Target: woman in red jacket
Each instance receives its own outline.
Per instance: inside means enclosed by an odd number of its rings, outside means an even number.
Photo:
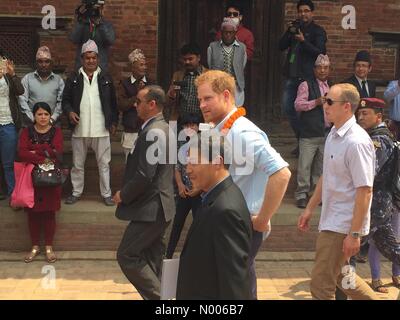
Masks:
[[[61,129],[57,127],[52,126],[50,122],[51,112],[50,106],[44,102],[38,102],[33,106],[34,121],[34,125],[23,130],[20,137],[18,150],[20,160],[37,165],[49,162],[60,163],[63,151],[63,138]],[[28,221],[32,245],[32,250],[25,258],[26,263],[32,262],[36,256],[40,253],[39,243],[41,226],[44,226],[46,252],[46,258],[49,263],[56,262],[56,257],[53,251],[52,246],[56,225],[55,212],[60,209],[61,199],[61,186],[55,187],[35,187],[35,203],[33,209],[25,208],[28,215]]]

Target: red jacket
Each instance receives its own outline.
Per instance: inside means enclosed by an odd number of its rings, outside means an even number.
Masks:
[[[236,36],[237,40],[245,44],[246,46],[247,59],[251,61],[254,54],[254,37],[252,32],[241,24],[240,25]],[[216,35],[216,40],[221,40],[221,31],[217,31],[219,32]]]
[[[42,164],[46,158],[46,150],[52,161],[57,163],[58,161],[57,154],[62,157],[63,149],[63,137],[61,129],[57,127],[53,138],[50,144],[46,143],[34,144],[29,137],[29,128],[24,128],[20,135],[18,149],[18,153],[20,161],[36,164]],[[60,185],[59,187],[35,187],[35,204],[31,211],[35,212],[58,211],[61,206],[61,193],[62,189]],[[30,152],[35,150],[35,153]]]

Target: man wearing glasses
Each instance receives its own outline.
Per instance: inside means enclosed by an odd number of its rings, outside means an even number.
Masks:
[[[359,104],[360,96],[356,88],[349,84],[340,84],[332,87],[324,100],[324,108],[326,119],[334,124],[327,138],[324,152],[323,173],[317,185],[316,189],[307,206],[299,218],[298,223],[299,230],[304,232],[309,230],[309,224],[316,207],[322,202],[322,211],[319,226],[319,235],[317,240],[315,261],[311,276],[310,288],[313,299],[322,300],[335,300],[336,285],[347,295],[354,300],[374,300],[378,297],[365,281],[355,274],[354,269],[348,265],[350,257],[354,256],[360,249],[360,238],[368,234],[370,225],[370,211],[375,168],[375,151],[372,141],[367,132],[357,124],[354,114]]]
[[[254,36],[252,32],[247,28],[243,24],[243,9],[241,5],[236,1],[231,1],[227,3],[226,17],[236,19],[239,25],[236,36],[237,40],[245,44],[246,46],[246,51],[248,60],[252,60],[254,52]],[[221,40],[221,31],[217,31],[216,40]]]
[[[301,82],[305,80],[313,77],[313,71],[314,63],[319,54],[326,54],[326,44],[327,38],[325,30],[320,26],[313,22],[314,3],[310,0],[301,0],[297,2],[298,19],[290,23],[288,29],[281,38],[279,43],[279,47],[282,52],[288,49],[286,64],[284,72],[287,78],[283,92],[282,104],[291,126],[298,139],[300,132],[300,123],[297,112],[294,107],[294,102],[296,98],[298,88]],[[293,154],[298,154],[298,150],[294,150]]]

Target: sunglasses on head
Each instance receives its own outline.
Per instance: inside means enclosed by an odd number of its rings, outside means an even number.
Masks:
[[[230,17],[237,17],[241,14],[238,12],[227,12],[227,15],[225,16]]]

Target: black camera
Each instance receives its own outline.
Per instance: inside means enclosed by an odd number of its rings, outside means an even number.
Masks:
[[[288,32],[294,35],[299,34],[304,24],[305,23],[301,20],[298,19],[291,22],[289,28],[288,27]]]
[[[82,0],[81,5],[78,6],[75,11],[76,15],[78,16],[78,20],[86,20],[92,18],[96,18],[100,17],[100,13],[99,6],[105,4],[105,0]]]

